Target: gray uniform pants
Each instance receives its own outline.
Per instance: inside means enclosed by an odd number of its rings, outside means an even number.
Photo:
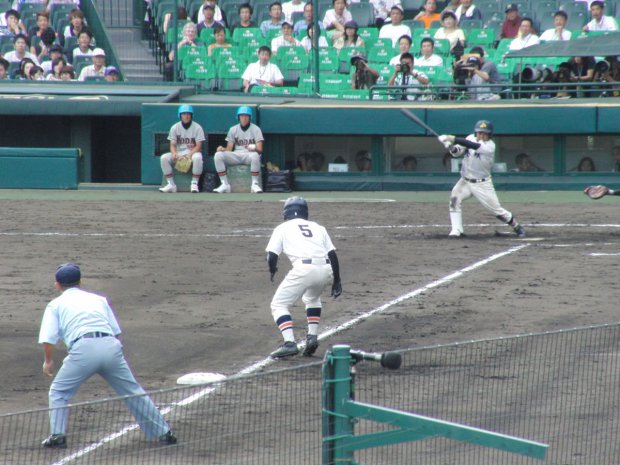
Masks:
[[[168,178],[173,177],[173,169],[175,162],[172,161],[172,154],[169,152],[160,157],[160,163],[163,174]],[[203,171],[203,161],[202,154],[198,153],[194,153],[192,156],[192,174],[194,178],[201,176]]]
[[[222,151],[223,152],[216,152],[214,158],[214,162],[216,170],[219,174],[226,172],[226,166],[231,165],[239,165],[241,164],[250,165],[250,173],[259,173],[261,168],[261,163],[260,154],[256,152],[252,152],[242,153]]]
[[[114,337],[105,337],[101,338],[83,338],[74,343],[52,383],[49,392],[50,419],[51,434],[66,434],[69,412],[67,405],[74,396],[81,385],[94,374],[99,374],[108,382],[119,396],[144,394],[144,390],[135,379],[124,357],[120,341]],[[139,396],[125,400],[126,404],[142,430],[148,439],[154,439],[166,433],[170,428],[151,399],[147,396]]]

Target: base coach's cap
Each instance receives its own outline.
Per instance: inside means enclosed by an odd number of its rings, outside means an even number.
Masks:
[[[80,267],[73,263],[66,263],[58,266],[55,274],[55,278],[57,282],[61,285],[65,286],[70,285],[74,285],[80,282],[81,278],[81,274]]]

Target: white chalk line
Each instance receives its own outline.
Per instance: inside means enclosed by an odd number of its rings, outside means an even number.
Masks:
[[[448,283],[466,274],[501,258],[519,251],[531,245],[529,244],[522,244],[497,253],[430,283],[422,287],[402,295],[335,327],[325,329],[317,339],[322,340],[346,330],[354,326],[376,314],[380,313],[393,306],[440,286]],[[51,465],[63,465],[83,456],[137,428],[138,424],[133,424],[105,437],[101,440],[55,462]],[[178,406],[186,406],[206,396],[217,389],[218,385],[209,385],[209,386],[190,396],[162,409],[161,412],[164,416]],[[240,370],[235,376],[254,373],[276,361],[268,357]],[[302,350],[305,346],[305,340],[298,344]]]
[[[36,232],[0,232],[0,236],[13,237],[91,237],[96,238],[100,237],[129,238],[174,238],[178,237],[213,238],[244,237],[253,237],[257,238],[268,237],[274,228],[257,228],[235,229],[229,232],[219,233],[124,233],[116,232],[112,233],[100,232],[93,233],[79,232],[46,231]],[[334,226],[329,229],[342,231],[349,230],[378,230],[401,229],[450,229],[450,224],[401,224],[399,225],[368,225],[346,226]],[[522,224],[527,228],[535,229],[540,228],[603,228],[620,229],[620,224],[561,223],[537,223],[535,224]],[[465,228],[472,228],[499,227],[498,223],[479,223],[475,224],[466,224]]]

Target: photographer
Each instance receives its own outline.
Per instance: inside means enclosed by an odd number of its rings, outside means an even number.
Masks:
[[[375,85],[380,76],[379,72],[375,69],[368,66],[366,56],[358,54],[352,57],[350,61],[351,65],[355,67],[355,72],[351,82],[352,89],[368,89]]]
[[[388,85],[393,86],[412,86],[402,90],[396,94],[402,100],[417,100],[421,95],[420,85],[426,85],[430,82],[425,73],[414,71],[414,58],[412,54],[408,53],[402,54],[400,63],[396,66],[393,74],[388,81]]]
[[[596,88],[598,91],[596,96],[603,97],[620,96],[618,85],[604,84],[605,83],[611,83],[620,81],[620,64],[616,56],[608,56],[603,60],[596,62],[594,69],[593,82],[598,83]]]
[[[468,87],[469,97],[473,100],[496,100],[500,99],[500,96],[491,92],[489,85],[489,81],[483,77],[488,77],[488,74],[482,72],[481,69],[482,64],[479,58],[475,56],[470,56],[465,63],[466,64],[460,66],[460,72],[466,71],[469,75],[465,79],[465,83]]]

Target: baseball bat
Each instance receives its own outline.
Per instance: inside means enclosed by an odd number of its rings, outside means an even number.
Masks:
[[[428,125],[420,118],[412,112],[410,110],[403,108],[399,109],[404,115],[417,124],[425,129],[431,134],[436,137],[440,136],[439,135],[435,130]]]

